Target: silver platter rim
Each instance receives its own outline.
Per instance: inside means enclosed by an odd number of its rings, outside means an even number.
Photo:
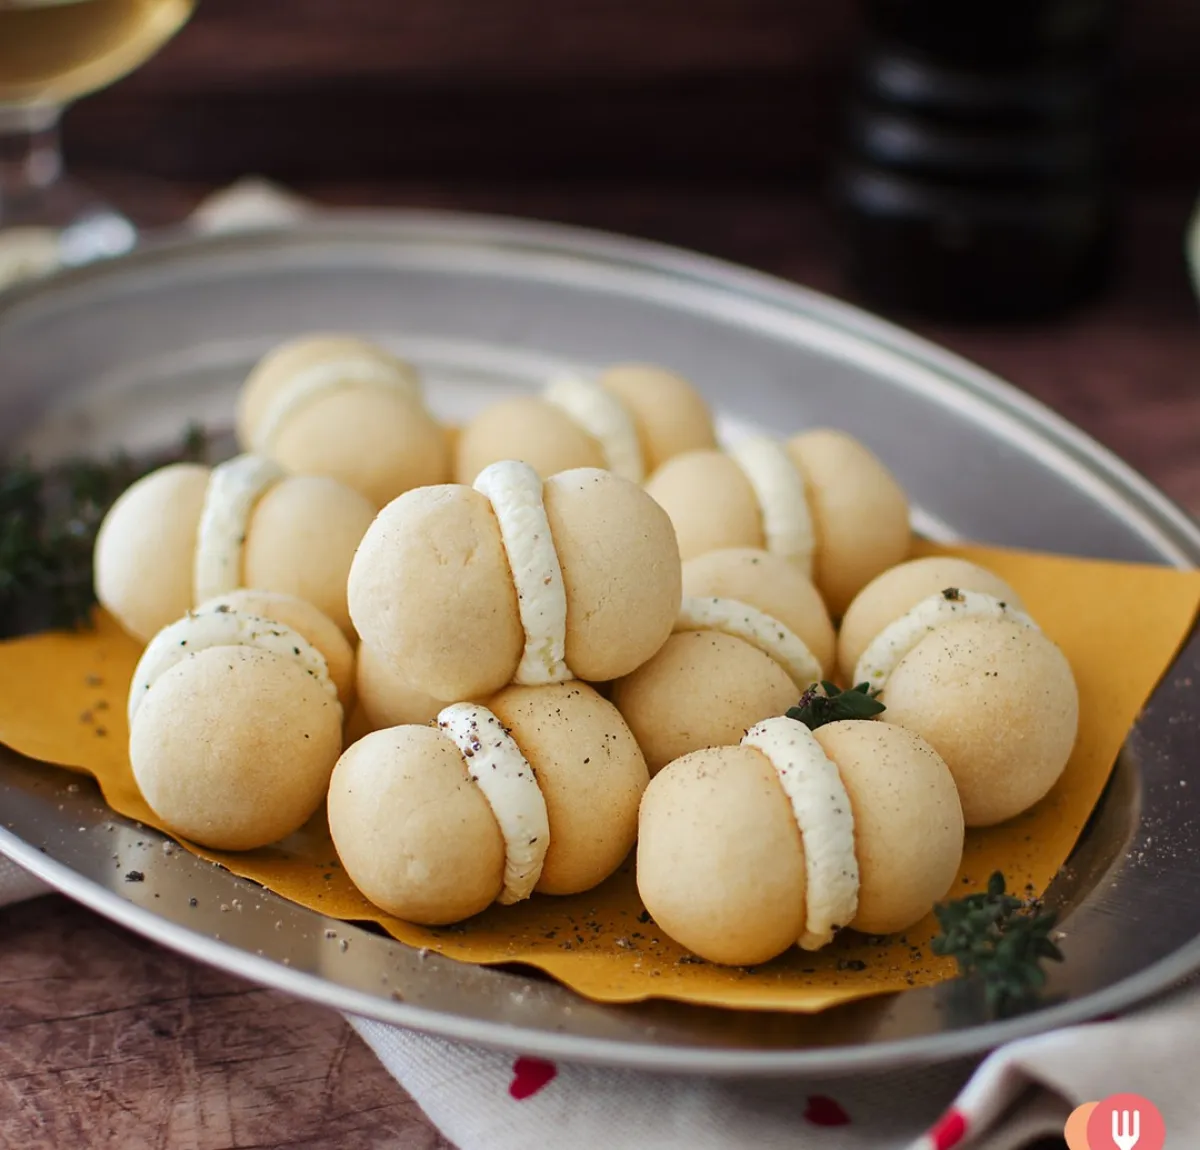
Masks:
[[[912,333],[818,292],[720,260],[663,245],[568,226],[454,213],[419,211],[332,212],[286,227],[217,236],[165,235],[120,259],[77,269],[0,294],[0,316],[11,305],[135,268],[163,265],[222,247],[245,251],[328,241],[499,247],[536,256],[540,252],[622,267],[648,269],[688,282],[713,286],[801,315],[916,364],[1023,424],[1033,439],[1074,462],[1115,500],[1169,561],[1179,566],[1200,565],[1200,526],[1134,470],[1074,426],[996,376]],[[843,1046],[788,1049],[694,1048],[598,1038],[462,1017],[365,992],[287,966],[173,922],[84,877],[5,828],[0,828],[0,852],[61,892],[150,939],[238,975],[341,1011],[466,1042],[557,1059],[676,1073],[742,1077],[806,1076],[828,1078],[978,1055],[1012,1040],[1121,1011],[1170,989],[1200,969],[1200,937],[1105,989],[1015,1018],[898,1040]],[[343,935],[376,936],[337,922]],[[321,926],[333,921],[295,908]],[[222,871],[242,891],[249,885]]]

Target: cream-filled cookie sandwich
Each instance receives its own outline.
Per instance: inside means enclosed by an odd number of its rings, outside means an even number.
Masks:
[[[119,497],[105,517],[97,537],[94,558],[94,579],[98,600],[132,636],[144,641],[198,604],[243,586],[283,592],[310,602],[348,634],[352,634],[346,600],[346,578],[355,549],[374,517],[374,508],[362,494],[326,476],[288,475],[270,459],[244,454],[210,469],[197,464],[171,464],[138,480]]]
[[[885,574],[864,590],[845,615],[852,629],[842,637],[840,655],[843,668],[854,662],[850,680],[868,685],[887,709],[883,720],[901,725],[924,737],[947,762],[958,787],[968,827],[1000,823],[1031,807],[1048,792],[1064,771],[1078,734],[1079,694],[1068,660],[1021,605],[1012,588],[990,572],[961,560],[917,560]],[[948,575],[959,578],[961,585],[934,586]]]
[[[249,374],[239,395],[236,428],[242,449],[274,459],[291,472],[331,476],[363,494],[378,508],[412,487],[444,482],[450,476],[451,446],[443,429],[426,408],[418,375],[411,365],[369,341],[345,335],[314,335],[292,340],[272,350]]]
[[[528,464],[504,460],[485,469],[472,486],[444,485],[410,491],[382,509],[364,537],[350,568],[349,609],[361,639],[416,690],[439,699],[480,699],[510,683],[535,685],[577,678],[601,682],[624,675],[654,654],[670,634],[680,601],[680,562],[668,516],[637,485],[603,470],[584,468],[560,473],[543,482]]]
[[[641,752],[616,710],[583,682],[508,687],[483,703],[454,703],[439,712],[434,726],[396,726],[367,735],[344,752],[333,773],[328,796],[328,817],[334,844],[349,876],[369,900],[390,914],[418,923],[443,924],[468,918],[495,902],[514,904],[537,892],[559,896],[589,890],[614,872],[632,848],[636,835],[638,803],[649,779]]]
[[[651,659],[613,684],[612,697],[641,746],[652,774],[674,759],[700,748],[735,744],[752,724],[787,710],[809,685],[826,677],[833,660],[834,632],[824,604],[812,583],[783,557],[752,548],[707,553],[683,564],[684,599],[671,636]]]
[[[752,727],[738,745],[699,750],[674,761],[652,779],[640,806],[636,883],[645,906],[662,932],[700,956],[718,964],[747,965],[768,961],[796,944],[811,951],[825,946],[844,927],[876,935],[905,929],[922,919],[950,889],[962,861],[964,825],[953,777],[935,751],[919,737],[895,725],[863,721],[836,721],[812,731],[798,720],[776,716]]]
[[[840,616],[855,595],[870,579],[907,557],[911,541],[908,500],[893,476],[865,446],[845,433],[822,429],[796,435],[785,441],[764,435],[745,436],[726,451],[706,450],[678,454],[650,476],[645,488],[671,515],[684,561],[719,548],[744,547],[764,549],[789,559],[814,580],[833,616]]]
[[[490,464],[511,458],[528,462],[544,479],[560,471],[581,467],[603,468],[639,484],[666,460],[682,452],[715,446],[715,431],[707,404],[689,381],[663,368],[640,364],[619,364],[608,368],[593,378],[568,374],[551,381],[539,395],[510,397],[486,408],[462,429],[456,445],[455,479],[468,485]]]
[[[146,801],[172,833],[213,849],[245,850],[267,845],[300,828],[320,806],[342,747],[343,710],[326,656],[298,630],[275,619],[260,618],[219,605],[186,615],[160,631],[147,646],[135,670],[128,699],[129,751],[133,774]]]
[[[842,617],[837,636],[837,664],[840,677],[847,684],[859,682],[853,678],[860,659],[870,643],[885,627],[924,600],[935,597],[948,587],[987,594],[1017,610],[1023,610],[1024,606],[1016,590],[994,573],[968,560],[946,556],[930,556],[903,562],[877,576],[856,596]]]
[[[192,613],[202,615],[210,611],[227,611],[280,623],[295,630],[321,653],[345,714],[351,714],[356,700],[357,659],[355,649],[339,627],[310,602],[286,593],[248,588],[242,588],[205,600]]]

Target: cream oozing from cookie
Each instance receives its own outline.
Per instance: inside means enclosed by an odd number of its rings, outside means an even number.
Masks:
[[[274,393],[256,424],[253,437],[255,450],[268,451],[284,425],[297,410],[327,395],[346,390],[365,388],[397,392],[417,403],[423,403],[421,384],[414,370],[404,364],[363,355],[341,357],[312,364],[294,373]]]
[[[1027,613],[987,593],[948,588],[921,601],[881,630],[866,648],[855,666],[854,683],[867,682],[873,691],[881,690],[897,666],[928,634],[953,621],[966,618],[1007,619],[1038,631],[1038,625]]]
[[[262,495],[285,475],[284,470],[271,460],[245,453],[217,466],[211,471],[199,523],[194,564],[193,602],[199,603],[236,589],[241,585],[243,552],[249,521],[255,506]]]
[[[788,799],[803,842],[807,885],[805,930],[798,941],[800,948],[813,951],[829,944],[838,930],[850,924],[857,912],[860,877],[855,848],[853,811],[838,769],[803,722],[776,716],[753,726],[745,735],[741,744],[757,749],[770,761]]]
[[[522,901],[531,895],[540,877],[550,838],[547,808],[534,771],[511,736],[492,712],[479,704],[457,703],[443,709],[437,716],[438,725],[455,743],[464,757],[469,777],[477,784],[491,808],[505,843],[504,886],[496,901],[506,905]]]
[[[323,654],[297,631],[279,622],[223,608],[217,607],[189,614],[160,631],[148,644],[137,664],[131,682],[127,706],[128,719],[131,724],[142,701],[158,679],[173,667],[205,650],[222,647],[252,647],[299,663],[339,705],[338,694]]]
[[[793,462],[782,442],[765,435],[749,435],[732,445],[727,451],[749,482],[761,511],[766,549],[792,560],[811,577],[816,540],[811,511],[808,503],[805,479]]]
[[[693,630],[713,630],[742,639],[772,659],[786,672],[801,691],[821,680],[823,671],[820,664],[802,639],[775,618],[751,606],[734,599],[710,597],[685,597],[674,626],[674,632]]]
[[[542,399],[563,411],[572,421],[600,444],[608,471],[640,484],[645,477],[644,461],[634,421],[616,395],[594,381],[576,376],[562,376],[550,382],[543,391]]]
[[[517,594],[519,616],[525,635],[524,648],[514,681],[525,686],[565,681],[573,677],[565,659],[567,604],[563,575],[543,501],[543,482],[531,466],[519,461],[500,461],[485,468],[474,481],[473,488],[488,499],[495,514]]]

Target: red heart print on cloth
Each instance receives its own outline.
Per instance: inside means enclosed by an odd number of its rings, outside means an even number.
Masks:
[[[926,1137],[929,1150],[952,1150],[963,1142],[967,1131],[967,1123],[963,1114],[956,1110],[948,1110],[929,1132]]]
[[[557,1068],[554,1063],[542,1059],[522,1056],[516,1059],[513,1065],[513,1077],[509,1087],[509,1093],[514,1100],[523,1101],[537,1093],[557,1076]]]
[[[832,1098],[822,1095],[809,1095],[803,1117],[813,1125],[830,1127],[848,1125],[851,1121],[850,1117],[838,1102]]]
[[[967,1121],[961,1110],[951,1109],[944,1113],[935,1125],[912,1146],[910,1150],[953,1150],[964,1142],[967,1132]]]

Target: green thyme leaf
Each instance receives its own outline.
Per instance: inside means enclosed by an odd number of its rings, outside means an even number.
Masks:
[[[39,626],[70,628],[87,625],[96,599],[92,582],[92,555],[96,535],[107,511],[119,495],[138,478],[164,463],[179,460],[206,461],[208,446],[204,429],[193,423],[174,452],[140,463],[120,452],[106,461],[76,459],[38,471],[26,460],[0,465],[0,633],[9,634]]]
[[[998,871],[989,878],[987,889],[934,907],[941,931],[931,942],[933,954],[956,958],[961,978],[982,982],[987,1007],[1002,1018],[1034,1003],[1047,980],[1042,961],[1063,961],[1063,954],[1049,936],[1057,921],[1056,912],[1039,912],[1037,905],[1007,894],[1004,876]]]
[[[791,708],[785,713],[787,717],[803,723],[812,731],[828,723],[844,720],[863,720],[870,719],[887,709],[877,699],[866,681],[845,692],[826,680],[809,687],[802,695],[797,706]]]

